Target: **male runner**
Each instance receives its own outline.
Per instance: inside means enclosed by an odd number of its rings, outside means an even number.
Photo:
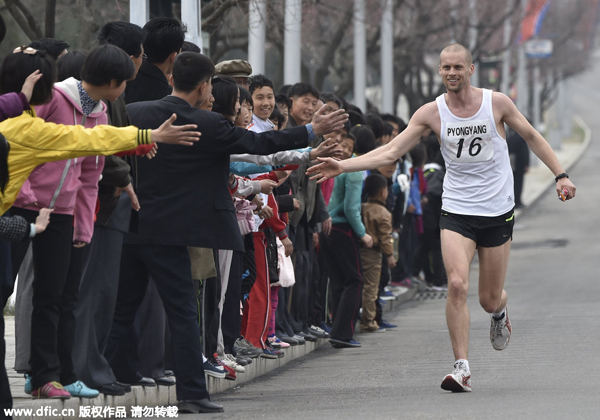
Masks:
[[[474,71],[471,53],[461,44],[452,44],[443,49],[440,55],[439,71],[447,92],[415,112],[406,129],[388,144],[358,158],[340,161],[329,158],[319,158],[322,163],[307,170],[321,182],[342,173],[371,169],[390,164],[413,148],[426,129],[432,129],[439,139],[447,170],[444,182],[442,213],[440,224],[443,257],[448,277],[447,322],[455,358],[454,371],[443,379],[442,388],[454,392],[471,392],[471,375],[468,360],[469,312],[466,304],[470,265],[477,249],[480,267],[479,288],[479,301],[484,310],[491,314],[490,339],[495,350],[502,350],[507,347],[511,334],[511,327],[506,310],[507,296],[503,288],[508,263],[514,220],[513,180],[505,137],[504,122],[523,137],[531,149],[554,174],[559,195],[566,189],[568,193],[566,199],[574,198],[576,190],[547,142],[528,122],[508,97],[503,94],[470,86],[470,78]]]

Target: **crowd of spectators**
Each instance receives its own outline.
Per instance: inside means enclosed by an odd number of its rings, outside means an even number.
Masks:
[[[320,156],[350,159],[389,142],[406,127],[400,117],[361,109],[305,82],[277,88],[268,75],[256,75],[246,60],[229,60],[214,65],[195,45],[184,41],[185,29],[176,19],[155,18],[142,28],[127,22],[110,22],[99,31],[98,46],[90,51],[69,51],[67,42],[44,38],[7,56],[0,71],[0,134],[1,236],[12,243],[0,243],[2,300],[5,305],[16,286],[16,371],[26,375],[25,392],[36,398],[98,397],[99,393],[124,396],[134,386],[176,386],[179,412],[220,412],[223,408],[209,401],[205,376],[234,381],[257,358],[283,358],[287,348],[326,338],[335,348],[360,347],[355,326],[364,334],[398,328],[382,319],[383,302],[412,287],[444,289],[446,281],[438,235],[444,165],[436,136],[426,136],[411,152],[393,164],[370,171],[346,174],[319,184],[304,173]],[[2,408],[11,406],[5,375],[2,384]]]

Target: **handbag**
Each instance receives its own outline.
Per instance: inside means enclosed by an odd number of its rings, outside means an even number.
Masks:
[[[277,245],[277,251],[279,262],[279,281],[270,285],[273,286],[289,287],[295,285],[295,280],[294,269],[292,261],[291,256],[285,256],[285,248],[279,238],[276,239]]]

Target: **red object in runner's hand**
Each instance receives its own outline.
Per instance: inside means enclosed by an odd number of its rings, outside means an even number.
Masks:
[[[558,199],[564,202],[565,201],[567,200],[568,194],[568,190],[567,188],[563,188],[563,189],[560,193],[559,191],[559,195]]]

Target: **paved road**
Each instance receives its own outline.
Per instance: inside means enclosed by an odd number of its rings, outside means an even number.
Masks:
[[[489,318],[477,304],[477,264],[473,265],[469,303],[471,310],[470,362],[473,376],[471,394],[450,394],[439,389],[442,377],[451,371],[453,359],[444,316],[445,300],[409,303],[390,318],[401,326],[398,331],[357,337],[363,344],[363,348],[338,350],[324,348],[275,372],[240,388],[215,396],[214,400],[224,405],[226,412],[220,415],[203,415],[196,418],[338,419],[600,419],[600,366],[598,355],[600,344],[600,214],[600,189],[597,181],[600,177],[600,147],[593,139],[588,152],[570,173],[578,188],[577,199],[568,203],[560,203],[551,191],[518,220],[506,287],[513,330],[510,346],[503,352],[494,351],[489,342]],[[575,100],[576,111],[590,126],[597,141],[600,128],[598,114],[600,99],[600,81],[591,72],[580,77],[573,87],[578,94]]]

